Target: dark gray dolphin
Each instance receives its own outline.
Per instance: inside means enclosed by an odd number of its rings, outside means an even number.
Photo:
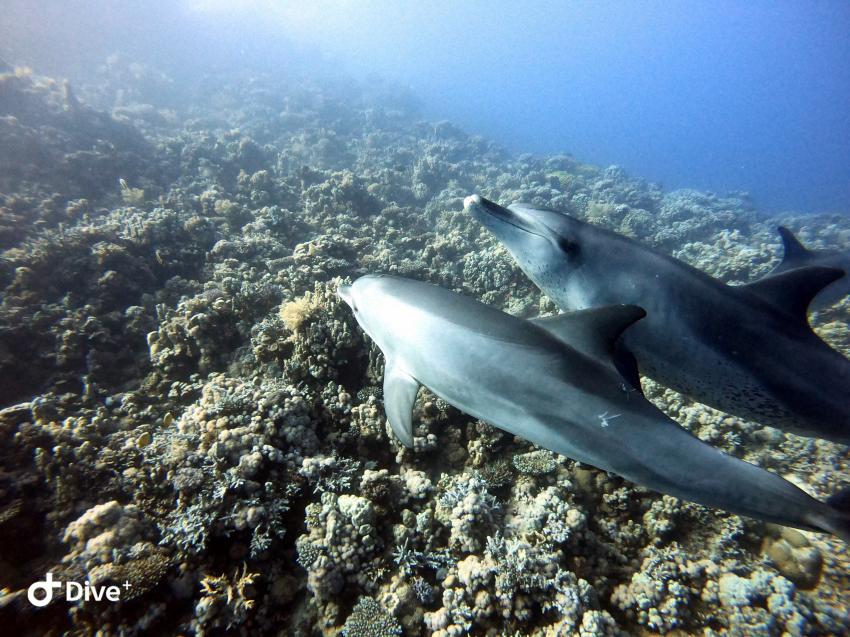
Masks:
[[[339,295],[351,307],[358,322],[385,354],[384,400],[386,415],[393,430],[405,446],[413,446],[412,410],[420,384],[462,411],[558,453],[620,475],[633,482],[661,492],[739,514],[784,525],[833,533],[850,542],[850,515],[817,500],[778,476],[720,451],[691,435],[638,393],[623,387],[623,379],[610,361],[615,341],[623,330],[645,314],[635,306],[606,307],[530,322],[504,313],[472,299],[426,283],[388,276],[363,276],[350,286],[340,286]]]
[[[635,356],[641,373],[699,401],[729,413],[792,432],[850,444],[850,362],[822,341],[808,326],[806,312],[810,299],[844,273],[840,270],[822,267],[796,268],[745,286],[729,286],[686,264],[608,230],[579,221],[563,213],[518,203],[506,208],[475,195],[465,199],[465,208],[504,244],[527,275],[565,311],[618,303],[636,304],[647,310],[647,318],[624,332],[621,343]]]
[[[784,251],[782,260],[768,276],[773,276],[794,269],[811,266],[818,266],[834,268],[841,270],[846,274],[828,285],[818,292],[809,306],[809,310],[822,310],[838,302],[850,294],[850,251],[834,250],[812,250],[805,247],[788,228],[780,226],[778,230],[782,240]]]

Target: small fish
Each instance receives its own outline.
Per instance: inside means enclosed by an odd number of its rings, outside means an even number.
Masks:
[[[850,543],[850,514],[815,499],[781,477],[719,451],[687,432],[640,394],[623,392],[623,378],[613,360],[615,343],[622,331],[645,316],[641,307],[618,305],[530,321],[511,316],[474,300],[430,284],[394,277],[369,275],[337,290],[340,297],[350,306],[357,321],[385,355],[384,408],[393,431],[405,446],[414,447],[412,411],[420,384],[464,412],[557,453],[623,476],[628,480],[660,492],[743,515],[785,525],[834,533]]]

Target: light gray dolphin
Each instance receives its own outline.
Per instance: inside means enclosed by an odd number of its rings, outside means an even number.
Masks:
[[[850,542],[850,515],[815,499],[781,477],[726,454],[699,440],[666,416],[640,394],[627,388],[611,361],[614,343],[622,331],[645,314],[635,306],[612,306],[530,322],[501,312],[474,300],[430,284],[394,277],[369,275],[339,289],[339,296],[351,307],[358,322],[385,354],[384,403],[389,424],[404,445],[413,446],[412,410],[420,384],[462,411],[553,451],[619,475],[654,490],[754,518],[800,528],[831,532]]]
[[[812,266],[820,266],[834,268],[844,271],[844,276],[831,283],[818,292],[809,306],[809,310],[822,310],[840,301],[850,293],[850,251],[834,250],[814,250],[806,248],[788,228],[780,226],[778,230],[782,240],[784,251],[782,260],[768,276],[773,276],[796,268]]]
[[[844,274],[839,269],[820,267],[798,268],[742,286],[729,286],[688,265],[623,236],[555,211],[517,203],[506,208],[475,195],[465,199],[465,208],[506,246],[524,272],[564,311],[618,303],[636,304],[646,309],[647,318],[625,331],[620,343],[634,355],[641,373],[701,402],[732,414],[796,433],[850,444],[850,362],[820,339],[808,326],[806,310],[812,296]]]

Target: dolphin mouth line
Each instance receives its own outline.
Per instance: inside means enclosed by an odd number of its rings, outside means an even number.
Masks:
[[[544,235],[529,229],[525,227],[521,226],[502,216],[492,215],[499,221],[512,226],[522,231],[542,238],[546,238]]]
[[[515,217],[515,213],[477,195],[473,195],[465,199],[464,204],[466,209],[480,209],[493,218],[501,222],[514,227],[519,230],[545,239],[546,236],[527,227],[520,225],[514,221]]]

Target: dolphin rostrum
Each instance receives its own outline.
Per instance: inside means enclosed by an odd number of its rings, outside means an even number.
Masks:
[[[844,272],[844,276],[831,283],[818,292],[809,306],[810,310],[822,310],[840,301],[850,293],[850,251],[832,250],[814,250],[806,248],[788,228],[780,226],[778,230],[782,240],[784,251],[783,259],[768,276],[773,276],[797,268],[811,266],[824,266],[838,269]]]
[[[712,407],[761,423],[800,434],[850,444],[850,362],[820,339],[808,326],[806,311],[812,296],[844,274],[840,269],[814,266],[794,269],[742,286],[729,286],[688,265],[623,236],[556,211],[517,203],[505,208],[475,194],[465,199],[464,207],[507,247],[523,271],[564,311],[618,303],[634,304],[646,308],[647,318],[626,330],[619,345],[635,357],[640,373]],[[633,374],[628,380],[637,387]]]
[[[462,411],[555,452],[617,474],[646,487],[684,499],[779,524],[833,533],[850,542],[850,515],[817,500],[781,477],[715,449],[683,429],[637,392],[627,387],[611,361],[615,341],[623,330],[645,314],[638,306],[613,306],[531,321],[511,316],[472,299],[426,283],[396,277],[368,275],[338,289],[340,297],[350,306],[357,320],[385,355],[384,402],[388,421],[403,445],[413,447],[412,409],[420,384]]]

